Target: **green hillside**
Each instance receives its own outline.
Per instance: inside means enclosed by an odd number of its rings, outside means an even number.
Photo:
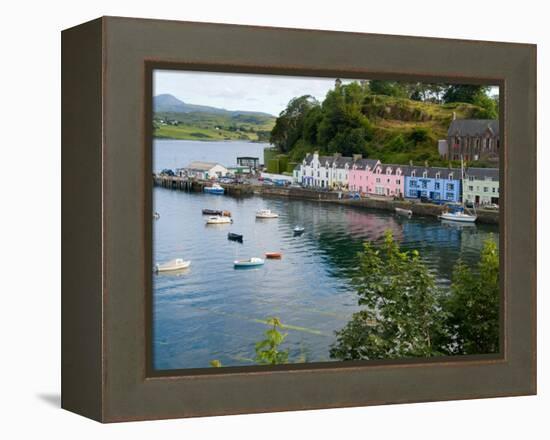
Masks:
[[[243,114],[229,115],[200,112],[183,113],[161,112],[155,113],[153,122],[154,132],[154,137],[161,138],[196,140],[237,140],[260,141],[268,141],[270,132],[275,122],[275,118],[270,116]]]
[[[427,161],[431,165],[447,166],[447,162],[440,160],[438,152],[438,140],[446,138],[449,125],[453,118],[462,119],[489,119],[498,116],[498,102],[487,96],[483,89],[467,89],[471,94],[465,96],[476,103],[455,102],[437,103],[441,98],[412,99],[408,96],[392,96],[373,92],[368,82],[355,82],[344,85],[337,81],[334,88],[328,92],[322,103],[309,96],[302,96],[293,99],[277,119],[271,134],[271,142],[282,153],[288,154],[292,161],[300,162],[306,154],[316,150],[327,155],[338,153],[348,156],[361,153],[365,157],[375,158],[387,163],[407,164],[411,161],[419,165]],[[447,86],[447,96],[454,92],[462,86]],[[477,162],[478,167],[485,164]]]

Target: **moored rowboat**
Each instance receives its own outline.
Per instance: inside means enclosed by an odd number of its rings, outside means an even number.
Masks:
[[[264,260],[260,258],[254,257],[252,257],[252,258],[244,260],[235,260],[234,263],[234,267],[237,268],[247,268],[260,266],[264,264]]]
[[[241,242],[242,244],[243,240],[243,236],[242,234],[230,233],[232,232],[228,233],[228,240]]]
[[[413,214],[412,210],[396,207],[395,210],[396,214],[406,216],[411,217]]]
[[[282,257],[282,253],[280,252],[266,252],[265,255],[267,259],[281,259]]]
[[[301,226],[295,226],[295,229],[294,227],[293,231],[295,235],[299,235],[303,233],[305,230],[305,228]]]
[[[206,224],[210,225],[217,224],[227,224],[232,223],[232,219],[228,217],[216,216],[212,216],[207,219]]]
[[[155,265],[155,272],[159,273],[160,272],[164,272],[175,271],[188,268],[190,265],[191,261],[186,261],[180,258],[176,258],[176,259],[169,261],[165,263]]]

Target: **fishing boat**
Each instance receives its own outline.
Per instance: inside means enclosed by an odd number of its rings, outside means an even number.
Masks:
[[[295,226],[293,230],[294,234],[297,235],[301,235],[305,230],[305,228],[301,226]]]
[[[206,224],[210,225],[223,224],[227,224],[232,223],[232,219],[228,217],[218,216],[212,216],[207,219]]]
[[[159,213],[155,211],[153,214],[153,218],[156,220],[160,219],[160,215]]]
[[[269,209],[263,209],[256,212],[256,218],[267,219],[273,218],[277,218],[278,216],[278,214],[273,212]]]
[[[228,233],[228,240],[241,242],[242,244],[243,240],[243,236],[242,234],[230,233],[232,232]]]
[[[207,193],[211,194],[222,195],[224,194],[225,190],[223,187],[216,183],[214,183],[214,184],[210,186],[204,187],[204,192]]]
[[[265,255],[266,258],[269,259],[281,259],[282,257],[282,253],[280,252],[266,252]]]
[[[465,212],[465,206],[463,201],[455,210],[451,211],[448,210],[442,213],[439,217],[442,221],[443,220],[466,223],[473,223],[477,220],[477,215],[475,211],[475,206],[473,204],[474,214],[469,214]],[[461,159],[461,176],[464,182],[464,164],[462,156]]]
[[[175,259],[161,264],[155,264],[155,272],[159,273],[162,272],[167,272],[180,270],[185,269],[189,267],[192,262],[188,260],[186,261],[180,258]]]
[[[408,209],[405,209],[397,207],[395,209],[396,214],[404,216],[411,217],[413,214],[412,210]]]
[[[237,268],[248,268],[260,266],[264,264],[264,259],[259,258],[255,257],[252,257],[252,258],[244,260],[235,260],[234,263],[234,267]]]

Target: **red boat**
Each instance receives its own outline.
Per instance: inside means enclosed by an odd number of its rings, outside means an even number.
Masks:
[[[282,253],[280,252],[266,252],[265,255],[266,258],[271,259],[281,259],[282,257]]]

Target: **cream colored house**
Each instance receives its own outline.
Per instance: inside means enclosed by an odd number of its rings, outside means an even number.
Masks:
[[[499,168],[469,168],[464,172],[463,187],[463,198],[464,202],[472,202],[479,206],[490,204],[499,204]]]

